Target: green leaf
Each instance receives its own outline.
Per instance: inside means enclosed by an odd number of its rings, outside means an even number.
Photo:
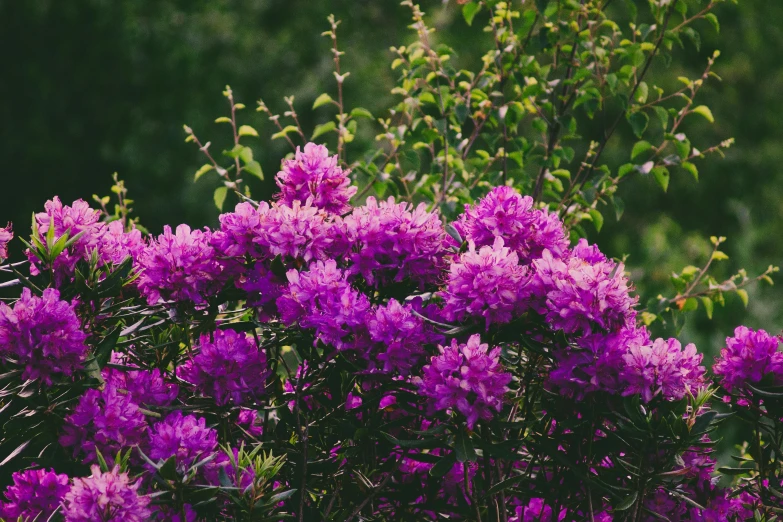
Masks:
[[[646,325],[644,326],[649,326],[657,319],[657,315],[649,312],[644,311],[646,312],[642,312],[641,316],[642,322]]]
[[[362,118],[374,119],[372,113],[368,110],[364,108],[360,107],[353,108],[350,113],[350,117],[357,118],[363,117]]]
[[[727,467],[722,467],[717,470],[720,473],[727,475],[740,475],[747,474],[755,470],[751,468],[747,468]]]
[[[655,179],[665,192],[667,191],[669,183],[670,177],[669,171],[664,167],[660,166],[652,169],[652,173]]]
[[[6,456],[0,464],[1,467],[6,464],[17,456],[30,444],[31,440],[27,440],[21,444],[15,449]]]
[[[248,125],[241,125],[238,131],[238,135],[241,136],[251,136],[258,137],[259,135],[257,131],[252,127]]]
[[[474,2],[469,2],[463,6],[462,11],[463,16],[467,24],[470,26],[472,25],[475,15],[479,12],[481,8],[481,4]]]
[[[232,123],[232,121],[230,118],[226,117],[220,117],[215,120],[215,123]]]
[[[729,259],[729,256],[723,252],[718,250],[714,251],[711,257],[711,259],[717,261],[721,261]]]
[[[699,176],[698,169],[695,164],[686,161],[681,164],[682,168],[690,173],[695,179],[697,181],[699,180]]]
[[[194,182],[199,180],[202,176],[212,170],[213,170],[214,166],[210,164],[204,164],[203,166],[196,171],[194,178]]]
[[[449,454],[434,465],[429,471],[429,475],[433,477],[442,477],[452,469],[455,463],[455,459],[453,454]]]
[[[298,128],[296,126],[292,125],[288,125],[280,131],[272,135],[271,139],[277,139],[286,137],[289,133],[294,132],[298,132]]]
[[[455,452],[457,461],[462,462],[468,461],[472,462],[477,460],[477,455],[474,447],[469,435],[461,430],[455,435]]]
[[[748,306],[749,298],[747,291],[743,289],[737,289],[736,292],[742,301],[745,307],[747,307]]]
[[[666,130],[668,126],[669,119],[669,115],[668,111],[664,108],[659,106],[655,106],[654,109],[656,113],[662,124],[663,129]]]
[[[222,210],[224,202],[226,198],[227,192],[227,187],[222,186],[215,189],[213,196],[213,200],[218,210]]]
[[[646,113],[639,111],[628,114],[627,119],[632,128],[635,135],[640,138],[647,128],[649,122],[649,118]]]
[[[599,233],[604,223],[604,219],[602,215],[598,210],[594,209],[590,209],[588,212],[596,229]]]
[[[628,509],[634,505],[638,496],[638,492],[633,491],[621,502],[613,509],[616,511],[624,511]]]
[[[330,121],[316,126],[311,139],[315,140],[314,139],[328,132],[332,131],[336,129],[336,124],[334,121]]]
[[[624,212],[625,206],[624,201],[619,197],[615,196],[612,201],[614,206],[617,221],[620,220]]]
[[[652,149],[652,145],[648,142],[643,140],[637,142],[634,146],[632,150],[631,156],[631,160],[636,159],[640,155],[649,150]]]
[[[707,20],[712,24],[715,29],[716,33],[720,33],[720,25],[717,16],[713,13],[708,13],[703,17]]]
[[[711,298],[707,297],[702,297],[701,300],[703,304],[708,318],[712,319],[713,316],[714,304]]]
[[[259,162],[255,161],[251,161],[244,166],[244,170],[262,180],[264,179],[262,168]]]
[[[695,298],[691,297],[691,298],[686,299],[681,308],[682,311],[693,311],[698,309],[698,300]]]
[[[161,466],[158,471],[163,479],[173,481],[178,479],[178,475],[176,467],[176,456],[172,456],[164,462]]]
[[[713,115],[711,111],[708,106],[703,105],[699,105],[690,112],[701,115],[711,123],[714,123],[714,119]]]
[[[323,105],[330,103],[334,103],[334,101],[329,94],[323,93],[317,97],[311,109],[315,109]]]

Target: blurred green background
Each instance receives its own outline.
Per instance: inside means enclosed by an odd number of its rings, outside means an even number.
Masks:
[[[390,105],[393,77],[389,47],[410,41],[409,12],[394,0],[244,0],[0,0],[0,45],[7,52],[0,89],[0,155],[3,165],[0,219],[15,221],[18,235],[26,235],[31,212],[42,209],[44,201],[57,194],[65,201],[108,194],[113,171],[126,181],[142,223],[156,234],[165,223],[215,224],[217,215],[210,196],[216,184],[214,177],[192,184],[193,172],[204,162],[193,145],[184,143],[183,122],[191,126],[202,140],[213,140],[213,152],[224,148],[225,129],[211,123],[228,112],[221,90],[230,83],[238,99],[249,106],[242,118],[263,133],[254,152],[270,182],[288,149],[284,140],[268,141],[274,126],[252,108],[260,97],[276,112],[284,111],[283,95],[296,95],[295,105],[306,130],[329,118],[329,112],[309,110],[317,94],[334,89],[329,41],[321,35],[330,12],[342,20],[339,33],[344,69],[352,72],[345,85],[348,106],[363,106],[375,112]],[[717,267],[716,275],[727,276],[744,266],[752,275],[783,259],[783,244],[778,235],[783,226],[783,116],[783,2],[744,0],[738,5],[722,4],[716,11],[721,23],[720,35],[706,22],[698,22],[703,37],[700,52],[687,43],[669,67],[653,70],[657,82],[682,75],[698,78],[714,48],[723,52],[714,69],[724,80],[710,83],[701,92],[700,102],[711,106],[717,123],[700,122],[689,127],[691,142],[712,144],[730,136],[737,139],[724,160],[712,157],[700,165],[701,181],[676,175],[666,195],[650,180],[636,179],[621,190],[627,209],[620,224],[607,222],[602,232],[591,237],[611,256],[626,255],[643,302],[661,292],[671,293],[669,274],[687,264],[701,265],[709,254],[709,235],[729,236],[725,250],[731,258]],[[729,297],[726,308],[717,308],[713,322],[697,311],[683,334],[713,355],[738,323],[778,332],[783,326],[778,290],[753,286],[747,311],[737,297]],[[465,55],[482,51],[474,46],[480,27],[466,28],[455,2],[421,1],[439,38]],[[627,158],[629,140],[619,136],[606,158]],[[255,196],[268,197],[272,187],[269,183],[254,185]],[[372,139],[369,128],[357,141]]]

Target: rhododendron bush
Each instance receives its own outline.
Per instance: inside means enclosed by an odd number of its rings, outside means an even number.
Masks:
[[[313,139],[335,132],[336,149],[307,140],[289,98],[288,127],[262,101],[259,105],[293,147],[275,177],[278,190],[271,202],[254,201],[242,176],[264,176],[246,141],[260,134],[237,120],[243,107],[227,89],[233,144],[224,167],[189,127],[185,131],[209,160],[196,177],[215,171],[221,182],[213,197],[218,209],[235,200],[213,229],[166,225],[161,234],[149,234],[132,215],[126,187],[115,178],[115,211],[109,211],[110,198],[67,203],[54,196],[33,219],[31,235],[9,226],[0,231],[1,286],[14,295],[0,304],[2,463],[6,486],[0,506],[2,520],[129,521],[263,520],[684,521],[772,521],[783,508],[783,356],[780,337],[739,326],[715,361],[675,337],[657,335],[700,306],[708,312],[753,280],[742,272],[721,283],[709,274],[724,238],[713,238],[714,253],[703,268],[688,266],[672,277],[675,294],[642,306],[621,260],[610,258],[586,238],[586,221],[600,230],[607,204],[621,215],[615,188],[630,175],[652,175],[666,188],[670,168],[696,173],[693,160],[704,156],[679,131],[687,114],[712,115],[692,99],[710,72],[670,96],[643,80],[655,55],[682,43],[693,21],[713,19],[712,4],[690,16],[684,1],[651,2],[652,25],[631,25],[631,40],[608,16],[608,7],[594,2],[460,2],[468,25],[485,15],[493,46],[477,72],[452,69],[449,49],[430,45],[431,32],[419,7],[404,1],[413,11],[416,44],[396,50],[395,69],[403,67],[400,104],[376,122],[384,129],[371,152],[350,148],[365,109],[345,109],[335,19],[330,24],[339,95],[321,95],[314,105],[333,104],[337,118],[316,128]],[[661,116],[661,141],[637,140],[628,163],[616,169],[600,160],[606,141],[581,144],[584,159],[569,170],[580,140],[576,127],[621,99],[605,141],[625,119],[639,139],[648,129],[650,111]],[[727,466],[716,465],[715,440],[737,425],[745,441]],[[679,109],[660,106],[673,97],[686,100]]]

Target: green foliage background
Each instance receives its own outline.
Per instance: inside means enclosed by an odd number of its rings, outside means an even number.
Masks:
[[[217,216],[209,183],[192,184],[192,175],[202,162],[195,147],[183,141],[182,123],[187,123],[203,139],[224,136],[211,122],[228,111],[221,90],[230,83],[237,99],[252,108],[260,97],[276,112],[284,111],[283,95],[294,95],[302,124],[307,130],[329,117],[309,110],[317,94],[334,89],[329,41],[321,36],[330,12],[343,21],[339,34],[344,70],[352,72],[345,84],[347,105],[366,107],[375,113],[389,105],[394,78],[389,47],[410,41],[409,11],[393,0],[250,0],[236,3],[228,0],[0,0],[0,46],[7,53],[0,93],[0,156],[3,162],[0,218],[15,221],[18,235],[26,235],[31,211],[41,209],[45,200],[58,193],[66,202],[108,192],[114,170],[127,182],[141,222],[156,234],[165,223],[215,224]],[[619,225],[608,218],[603,230],[591,238],[612,256],[625,255],[643,302],[661,292],[673,295],[668,275],[687,264],[702,265],[710,253],[709,235],[729,236],[724,249],[731,257],[715,273],[719,280],[744,266],[752,276],[783,259],[783,245],[779,232],[783,226],[783,101],[783,2],[744,0],[737,5],[723,4],[716,11],[722,26],[719,34],[705,21],[697,22],[703,35],[700,50],[688,42],[669,67],[652,71],[659,84],[673,86],[678,75],[697,77],[715,48],[722,53],[714,69],[724,82],[710,82],[700,93],[700,102],[711,107],[717,123],[697,123],[688,130],[692,140],[713,143],[732,136],[737,140],[723,161],[713,156],[700,165],[701,183],[685,175],[674,176],[667,195],[650,179],[637,179],[620,189],[627,209]],[[740,323],[777,332],[783,328],[779,288],[751,287],[748,309],[733,295],[710,322],[700,309],[683,334],[707,353],[716,353],[725,337]],[[476,60],[479,54],[480,28],[466,28],[456,2],[420,1],[440,39],[455,47],[463,60]],[[254,186],[254,196],[269,196],[280,159],[288,150],[285,141],[261,139],[254,152],[265,172],[267,183]],[[629,128],[611,142],[606,158],[627,159],[632,142]],[[275,131],[263,115],[247,110],[242,116],[266,136]],[[354,150],[373,138],[370,132],[357,138]],[[215,140],[213,151],[228,145]]]

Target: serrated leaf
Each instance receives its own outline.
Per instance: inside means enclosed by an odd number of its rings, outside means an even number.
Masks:
[[[467,24],[471,26],[474,18],[481,8],[481,4],[474,2],[469,2],[463,6],[462,11],[463,16]]]
[[[596,231],[600,232],[603,225],[604,221],[603,215],[598,210],[594,209],[590,209],[588,212],[596,229]]]
[[[334,101],[330,95],[325,93],[323,93],[317,97],[313,104],[312,109],[315,109],[321,106],[326,104],[331,103]]]
[[[213,200],[217,209],[222,211],[223,205],[226,198],[227,192],[227,187],[223,186],[216,188],[213,194]]]
[[[203,175],[214,169],[214,166],[211,164],[204,164],[203,166],[196,171],[194,178],[194,182],[199,180]]]
[[[311,139],[315,140],[314,139],[328,132],[332,131],[336,129],[336,125],[334,121],[330,121],[316,126]]]
[[[259,135],[257,131],[252,127],[248,125],[241,125],[238,131],[238,135],[241,136],[251,136],[258,137]]]
[[[631,160],[636,159],[640,155],[649,150],[652,149],[652,145],[648,142],[643,140],[637,142],[634,146],[632,150],[631,156]]]
[[[706,119],[711,123],[714,123],[714,119],[713,115],[711,111],[708,107],[704,105],[700,105],[693,109],[691,112],[702,116]]]
[[[364,108],[360,107],[355,107],[357,108],[352,109],[350,113],[351,117],[356,118],[363,118],[374,119],[372,113],[368,110]]]
[[[736,292],[742,301],[745,307],[747,307],[749,302],[749,296],[746,290],[742,289],[737,289]]]

